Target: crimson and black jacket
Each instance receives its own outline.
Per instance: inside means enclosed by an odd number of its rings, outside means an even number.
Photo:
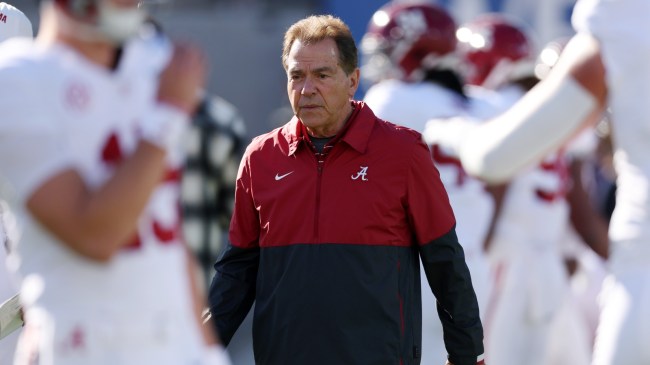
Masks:
[[[378,119],[364,103],[353,102],[355,110],[329,152],[320,164],[300,121],[295,118],[282,127],[254,139],[248,147],[240,166],[236,188],[236,205],[230,229],[230,243],[215,265],[216,273],[210,289],[210,309],[223,343],[228,343],[255,301],[253,336],[256,363],[267,365],[355,365],[376,364],[396,365],[419,364],[421,351],[421,303],[419,258],[423,263],[429,284],[438,301],[437,310],[443,324],[445,344],[454,365],[474,364],[483,352],[483,336],[477,302],[462,250],[455,233],[455,218],[428,149],[417,132]]]

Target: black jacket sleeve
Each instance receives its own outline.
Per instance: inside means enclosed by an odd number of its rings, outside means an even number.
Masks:
[[[209,292],[209,303],[211,316],[223,345],[227,346],[235,332],[241,324],[250,310],[255,298],[256,282],[259,260],[259,248],[242,249],[228,244],[214,265],[216,272],[211,284]]]
[[[479,314],[478,302],[473,288],[469,271],[465,261],[464,252],[458,241],[454,227],[448,233],[421,247],[420,254],[427,279],[433,293],[437,300],[437,311],[443,327],[445,346],[449,355],[449,361],[456,365],[476,365],[478,356],[483,354],[483,329]]]

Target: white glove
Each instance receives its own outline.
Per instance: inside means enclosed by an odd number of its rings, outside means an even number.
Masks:
[[[157,105],[147,117],[143,120],[141,125],[142,129],[142,138],[158,146],[165,151],[176,150],[185,131],[189,126],[191,117],[179,109],[163,103]]]
[[[423,138],[426,143],[430,145],[438,145],[442,147],[449,153],[455,157],[458,157],[460,147],[465,137],[470,132],[477,126],[477,122],[471,121],[466,117],[453,117],[449,118],[438,118],[429,120],[426,124],[423,134]]]

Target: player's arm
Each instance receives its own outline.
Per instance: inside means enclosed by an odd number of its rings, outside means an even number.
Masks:
[[[577,158],[570,164],[570,172],[572,180],[572,184],[567,194],[567,200],[570,210],[570,220],[573,227],[585,243],[597,254],[604,259],[608,259],[609,255],[608,224],[604,218],[599,215],[590,198],[585,188],[582,178],[583,162],[581,158]]]
[[[598,41],[590,35],[578,34],[567,45],[558,63],[547,77],[528,93],[516,104],[506,112],[472,131],[463,142],[460,151],[461,161],[467,172],[490,182],[501,182],[509,179],[524,167],[540,161],[546,155],[574,135],[586,124],[596,121],[604,109],[607,97],[607,91],[604,66],[602,62]]]
[[[164,169],[164,151],[147,142],[140,144],[134,154],[119,167],[112,179],[98,190],[93,191],[88,188],[79,174],[73,168],[60,172],[41,185],[29,198],[27,206],[32,215],[47,229],[76,252],[91,259],[102,261],[108,260],[117,249],[122,246],[135,231],[138,217],[147,202],[154,187],[161,180]]]
[[[494,208],[489,227],[483,243],[483,248],[484,252],[488,252],[492,246],[492,242],[503,208],[504,204],[504,200],[508,191],[509,183],[502,183],[504,184],[488,185],[486,187],[486,191],[491,195],[494,202]]]
[[[198,101],[197,90],[201,87],[205,74],[205,62],[199,50],[188,46],[177,46],[169,63],[161,75],[157,102],[165,106],[158,109],[168,111],[157,115],[158,119],[152,119],[146,132],[146,139],[142,139],[134,153],[119,165],[111,178],[102,186],[94,190],[87,187],[78,172],[71,168],[58,172],[37,187],[27,200],[27,207],[31,214],[47,229],[76,252],[91,259],[103,261],[108,260],[128,239],[135,232],[138,218],[156,185],[161,181],[165,167],[166,146],[174,142],[180,124],[184,124]]]

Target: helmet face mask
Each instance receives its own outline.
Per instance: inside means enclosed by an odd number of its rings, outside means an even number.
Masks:
[[[147,17],[147,15],[143,8],[136,3],[132,6],[119,6],[113,3],[109,0],[54,0],[54,2],[88,34],[90,38],[104,38],[111,42],[118,43],[122,43],[137,34]]]
[[[534,76],[535,53],[532,40],[523,26],[514,20],[498,14],[485,14],[468,23],[462,25],[457,32],[458,42],[458,50],[463,63],[463,77],[468,84],[483,86],[494,89],[506,83],[522,78]]]
[[[375,82],[385,78],[397,78],[409,81],[418,81],[427,69],[431,69],[441,65],[440,61],[453,52],[456,46],[455,32],[456,28],[455,22],[445,10],[430,3],[411,3],[389,3],[375,12],[368,26],[360,46],[362,57],[362,75],[371,81]]]

